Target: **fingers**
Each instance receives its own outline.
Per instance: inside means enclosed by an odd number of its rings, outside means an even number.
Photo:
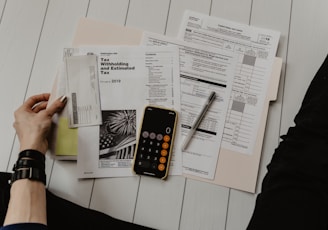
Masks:
[[[42,110],[46,109],[48,102],[43,102],[45,101],[41,102],[35,105],[32,109],[33,112],[37,113]]]
[[[44,93],[42,94],[36,95],[29,97],[23,105],[25,107],[28,109],[33,109],[35,105],[39,103],[44,101],[48,101],[50,96],[50,94],[48,93]]]
[[[47,108],[49,97],[50,99],[50,94],[48,93],[44,93],[42,94],[36,95],[29,97],[26,101],[15,113],[16,114],[23,110],[31,111],[37,113],[41,111],[46,109],[46,112],[48,116],[53,116],[56,112],[60,112],[64,107],[68,98],[65,96],[63,96],[54,101],[51,105]]]
[[[53,116],[56,113],[61,111],[64,107],[67,101],[67,97],[65,96],[63,96],[61,97],[56,100],[46,109],[47,113],[49,116]]]

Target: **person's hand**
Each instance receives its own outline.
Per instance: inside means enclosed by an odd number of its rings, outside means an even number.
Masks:
[[[47,108],[48,101],[50,96],[51,95],[46,93],[44,94],[36,95],[31,97],[20,107],[14,113],[15,117],[15,121],[13,125],[17,133],[20,143],[20,151],[31,149],[39,151],[45,154],[48,149],[48,142],[47,137],[49,133],[51,126],[52,121],[52,117],[55,113],[59,112],[63,109],[65,105],[67,100],[65,96],[62,97],[56,100]]]

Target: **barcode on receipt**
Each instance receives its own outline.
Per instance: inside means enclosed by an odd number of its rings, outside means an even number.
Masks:
[[[78,124],[78,118],[77,103],[77,98],[76,93],[72,93],[72,104],[73,124]]]

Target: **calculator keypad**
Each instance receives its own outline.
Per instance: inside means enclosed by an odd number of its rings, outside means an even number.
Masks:
[[[139,143],[139,151],[136,157],[136,165],[141,168],[143,168],[144,174],[148,174],[159,177],[164,177],[167,166],[168,168],[169,155],[171,144],[171,131],[169,127],[166,129],[166,133],[157,133],[149,131],[143,131],[140,138]]]

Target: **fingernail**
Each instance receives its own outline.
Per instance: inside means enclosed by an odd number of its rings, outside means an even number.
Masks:
[[[66,103],[67,99],[67,95],[66,97],[65,95],[61,97],[60,100],[61,103]]]

